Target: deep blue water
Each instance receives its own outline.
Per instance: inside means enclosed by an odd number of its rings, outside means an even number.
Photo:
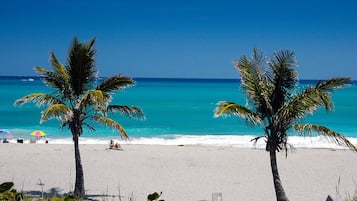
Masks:
[[[115,119],[123,125],[131,138],[139,140],[149,140],[149,142],[172,139],[177,139],[183,136],[196,137],[195,141],[202,140],[203,145],[208,138],[198,138],[204,136],[219,137],[227,139],[232,136],[262,135],[261,129],[248,127],[243,120],[236,118],[214,118],[213,113],[216,102],[223,100],[227,100],[245,104],[244,96],[240,88],[240,81],[232,79],[169,79],[147,78],[136,78],[136,85],[114,95],[113,104],[129,105],[141,107],[145,113],[146,120],[133,120],[116,114]],[[47,133],[47,138],[53,140],[70,140],[71,134],[65,129],[60,129],[58,120],[51,120],[40,125],[39,121],[41,114],[41,109],[37,108],[32,104],[27,104],[21,107],[12,106],[15,100],[28,94],[36,92],[48,92],[52,90],[46,86],[37,78],[30,82],[27,77],[0,77],[0,86],[2,98],[0,100],[0,129],[5,128],[13,131],[13,138],[29,138],[29,133],[35,129],[41,129]],[[305,121],[324,125],[350,137],[357,137],[357,86],[355,81],[351,86],[337,91],[332,94],[336,109],[330,113],[320,110],[312,116],[308,117]],[[110,129],[94,124],[96,132],[85,131],[83,138],[94,141],[107,140],[111,138],[118,138],[118,133]],[[304,80],[300,82],[300,88],[316,82],[311,80]]]

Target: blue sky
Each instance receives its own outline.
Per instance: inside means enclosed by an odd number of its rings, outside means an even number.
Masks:
[[[244,54],[249,56],[255,46],[259,48],[269,57],[275,50],[288,49],[295,51],[298,63],[298,70],[301,79],[324,79],[339,76],[347,76],[357,80],[357,1],[352,0],[346,1],[304,1],[228,1],[224,0],[158,1],[117,1],[81,0],[77,1],[65,0],[50,1],[44,0],[30,1],[8,0],[0,2],[0,75],[37,75],[33,70],[33,66],[50,67],[48,61],[50,51],[54,51],[60,60],[65,63],[69,45],[75,35],[82,41],[87,41],[96,36],[97,64],[100,76],[107,76],[117,74],[124,74],[134,77],[224,78],[238,78],[239,76],[231,62]]]

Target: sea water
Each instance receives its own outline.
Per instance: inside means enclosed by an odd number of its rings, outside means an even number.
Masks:
[[[124,127],[130,137],[130,141],[120,141],[124,143],[145,144],[180,145],[196,144],[205,145],[250,147],[254,144],[250,140],[256,136],[260,136],[264,133],[261,128],[248,126],[245,121],[236,117],[214,118],[213,114],[217,102],[224,100],[231,101],[245,105],[245,97],[240,87],[240,81],[232,79],[173,79],[151,78],[137,78],[135,86],[116,93],[113,97],[112,104],[138,106],[145,112],[145,120],[137,120],[116,114],[112,117]],[[26,104],[21,107],[12,105],[16,100],[30,93],[39,92],[50,93],[52,89],[42,83],[39,78],[19,77],[0,77],[0,88],[1,92],[0,107],[0,129],[6,129],[11,130],[13,134],[10,141],[15,142],[17,138],[31,139],[30,133],[34,130],[42,130],[47,134],[45,139],[52,143],[72,143],[71,133],[65,128],[60,128],[59,120],[50,120],[40,124],[41,111],[45,108],[37,108],[32,103]],[[332,98],[334,102],[334,111],[327,113],[322,109],[318,110],[314,115],[310,115],[303,121],[326,126],[346,136],[357,144],[357,86],[354,82],[351,86],[334,92]],[[101,144],[108,143],[110,139],[121,140],[118,131],[91,122],[96,131],[85,129],[79,143]],[[293,145],[299,147],[332,147],[331,143],[317,137],[298,137],[295,132],[290,132],[289,142]],[[315,81],[302,80],[298,87],[303,88],[314,83]],[[264,147],[264,140],[254,146]]]

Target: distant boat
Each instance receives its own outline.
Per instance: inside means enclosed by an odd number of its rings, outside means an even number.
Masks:
[[[28,78],[26,79],[21,79],[21,81],[26,81],[33,82],[35,80],[32,78]]]

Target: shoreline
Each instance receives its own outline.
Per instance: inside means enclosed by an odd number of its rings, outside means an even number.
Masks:
[[[222,192],[224,201],[245,200],[255,201],[268,200],[274,200],[275,196],[269,161],[269,154],[264,150],[260,149],[229,147],[189,145],[180,146],[152,145],[123,145],[124,151],[108,150],[107,144],[81,144],[80,148],[85,177],[85,187],[89,196],[97,197],[102,195],[113,196],[118,196],[119,192],[125,201],[132,193],[137,200],[145,200],[147,195],[156,191],[163,192],[162,199],[174,201],[185,200],[191,201],[210,200],[213,192]],[[352,197],[356,188],[357,174],[357,154],[348,150],[324,149],[307,149],[297,148],[288,152],[287,159],[284,152],[278,154],[278,166],[283,184],[288,196],[292,200],[306,201],[317,200],[325,200],[328,194],[336,198],[336,187],[339,185],[341,195],[345,196],[348,192]],[[73,145],[53,144],[21,144],[12,143],[0,145],[0,151],[2,159],[0,163],[0,176],[3,181],[14,181],[16,189],[40,194],[42,188],[38,184],[41,180],[45,192],[67,193],[73,190],[75,173]]]
[[[81,137],[78,144],[89,145],[108,145],[111,139],[123,145],[147,145],[170,146],[176,146],[180,145],[191,146],[202,146],[225,147],[245,148],[254,149],[265,149],[265,143],[263,138],[256,143],[250,141],[257,136],[250,135],[172,135],[169,137],[164,137],[166,136],[130,138],[129,140],[122,140],[117,137],[96,138],[92,137]],[[289,136],[287,144],[293,148],[302,149],[341,149],[343,150],[348,148],[338,145],[326,138],[319,136],[308,137],[298,136]],[[74,143],[71,137],[63,138],[57,138],[45,137],[35,142],[38,144],[45,144],[47,140],[48,144],[66,145],[70,145]],[[35,139],[30,137],[26,138],[18,138],[13,137],[7,140],[12,144],[22,144],[17,141],[19,139],[23,140],[23,144],[30,144],[30,139],[34,140]],[[357,146],[357,138],[348,137],[348,139]]]

